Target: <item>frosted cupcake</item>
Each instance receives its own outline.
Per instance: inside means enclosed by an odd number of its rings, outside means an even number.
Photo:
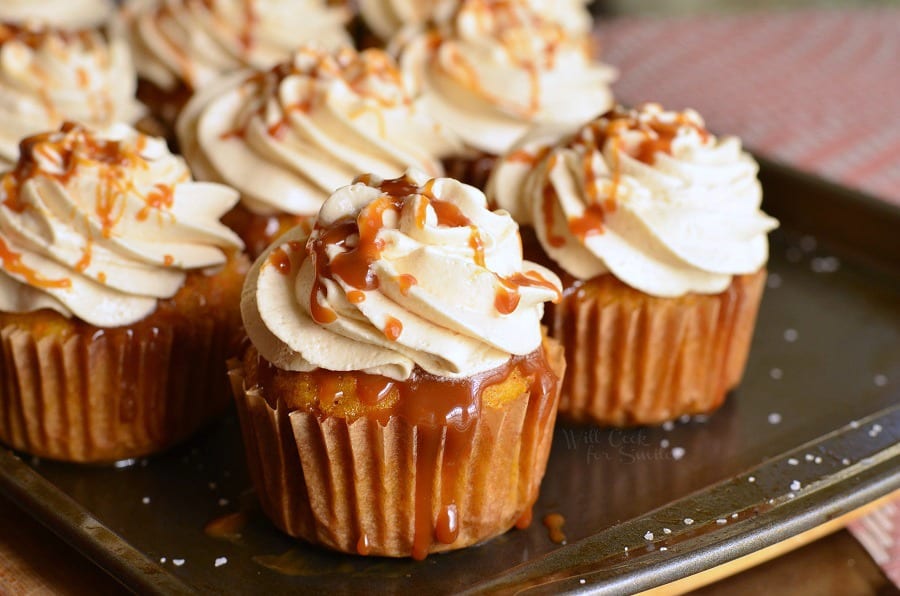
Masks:
[[[456,152],[460,145],[425,112],[406,87],[393,59],[381,50],[356,51],[346,48],[331,52],[319,47],[306,46],[297,51],[290,60],[267,71],[245,72],[223,79],[197,95],[186,108],[178,124],[178,136],[184,155],[197,178],[227,183],[242,192],[241,205],[224,220],[243,237],[252,256],[256,256],[282,231],[315,214],[328,195],[364,170],[388,177],[398,176],[409,167],[415,167],[434,177],[443,173],[440,157]]]
[[[460,0],[358,0],[358,7],[364,31],[363,37],[357,39],[365,45],[384,44],[388,42],[403,29],[427,27],[432,24],[444,24],[451,20],[462,3]],[[571,35],[587,36],[590,31],[592,20],[586,5],[589,0],[526,0],[527,6],[545,20],[559,24]]]
[[[247,262],[239,254],[240,240],[217,219],[237,201],[237,192],[220,185],[192,182],[183,160],[169,153],[162,139],[149,138],[122,124],[102,134],[68,123],[58,131],[24,139],[18,163],[0,179],[0,375],[5,381],[0,389],[0,442],[36,456],[76,462],[106,462],[155,453],[188,436],[223,410],[228,403],[224,364],[239,328],[239,293]]]
[[[671,112],[651,103],[636,111],[617,108],[560,139],[556,133],[534,132],[500,161],[489,183],[489,195],[519,222],[533,226],[541,250],[563,275],[564,299],[548,313],[549,332],[565,345],[569,368],[560,408],[561,415],[579,421],[616,425],[655,424],[684,414],[705,413],[716,409],[742,376],[763,287],[768,250],[766,234],[778,224],[760,211],[761,195],[756,164],[734,136],[717,139],[705,129],[702,118],[693,111]]]
[[[414,36],[403,44],[400,59],[404,74],[412,80],[429,110],[437,120],[465,141],[467,151],[448,166],[448,174],[482,187],[495,157],[506,152],[527,130],[536,125],[571,128],[609,110],[613,101],[609,86],[615,75],[613,69],[592,59],[588,38],[571,34],[564,27],[533,10],[527,0],[465,0],[452,21]]]
[[[137,68],[140,78],[139,97],[165,122],[172,125],[181,109],[194,92],[205,87],[221,75],[246,68],[266,69],[284,60],[303,42],[316,41],[331,49],[352,43],[343,26],[350,14],[346,8],[331,7],[323,0],[131,0],[124,5],[123,14],[128,25]]]
[[[114,4],[112,0],[4,0],[0,5],[0,22],[20,24],[43,24],[47,26],[73,30],[93,29],[102,28],[108,21],[114,12]]]
[[[66,120],[73,120],[101,128],[120,122],[136,123],[144,114],[144,109],[135,98],[136,77],[126,42],[117,35],[108,35],[97,30],[75,30],[48,28],[42,25],[26,25],[0,24],[0,170],[8,169],[17,161],[20,140],[35,133],[56,129]]]
[[[522,260],[518,228],[506,213],[487,211],[482,193],[456,181],[409,173],[399,179],[383,180],[367,175],[335,192],[323,205],[311,235],[299,227],[289,232],[254,263],[243,290],[242,313],[251,344],[232,374],[249,466],[263,510],[286,533],[342,552],[422,558],[431,552],[460,548],[502,533],[518,522],[527,525],[548,457],[562,368],[562,355],[552,340],[543,340],[539,323],[545,301],[558,299],[558,279],[544,268]]]

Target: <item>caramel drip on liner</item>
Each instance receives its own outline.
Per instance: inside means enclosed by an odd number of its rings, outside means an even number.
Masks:
[[[512,357],[506,365],[462,379],[451,379],[432,375],[417,367],[406,381],[398,382],[386,377],[358,372],[340,373],[318,369],[304,373],[283,372],[259,357],[256,383],[263,387],[271,386],[275,375],[301,375],[316,392],[316,401],[304,407],[321,416],[318,404],[328,404],[343,397],[346,383],[355,383],[355,393],[363,405],[380,407],[363,414],[385,426],[395,416],[415,427],[416,481],[415,485],[413,558],[420,560],[425,558],[433,544],[453,544],[459,533],[459,511],[456,496],[464,490],[465,477],[460,473],[473,447],[478,419],[499,413],[484,406],[482,399],[485,390],[517,374],[527,382],[530,396],[523,429],[542,429],[553,411],[552,404],[560,380],[550,368],[542,347],[527,355]],[[515,524],[521,528],[527,527],[531,519],[530,505]],[[525,436],[522,444],[536,444],[535,437]],[[357,551],[366,546],[363,533],[357,544]],[[439,473],[440,493],[434,493]],[[436,514],[432,508],[437,498],[438,505]]]

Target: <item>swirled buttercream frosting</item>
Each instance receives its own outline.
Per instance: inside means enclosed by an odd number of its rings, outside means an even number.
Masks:
[[[241,191],[244,205],[258,214],[284,212],[299,215],[314,214],[331,192],[362,171],[388,177],[398,176],[409,167],[417,168],[434,177],[444,174],[439,157],[458,151],[459,144],[429,116],[407,88],[393,59],[381,50],[356,51],[347,47],[333,52],[317,46],[303,46],[287,61],[267,71],[244,72],[221,80],[193,98],[185,108],[178,122],[178,135],[185,156],[198,178],[227,183]]]
[[[442,24],[452,19],[462,2],[458,0],[358,0],[359,11],[365,23],[383,40],[389,40],[404,28],[426,26],[431,23]],[[546,20],[557,23],[570,33],[578,35],[587,35],[590,31],[592,19],[586,5],[588,0],[525,0],[528,7]]]
[[[575,126],[612,108],[612,96],[609,85],[615,76],[613,69],[591,58],[588,38],[571,34],[561,25],[546,18],[531,8],[526,0],[466,0],[451,21],[411,36],[401,44],[400,59],[405,75],[413,82],[436,119],[462,138],[472,148],[491,154],[502,154],[533,125]]]
[[[248,335],[261,355],[280,369],[306,371],[321,368],[338,371],[359,370],[400,380],[407,379],[416,366],[436,376],[458,378],[495,368],[513,356],[532,353],[541,343],[540,323],[544,301],[560,299],[560,284],[554,273],[522,259],[518,227],[506,213],[488,211],[483,193],[450,178],[433,179],[412,170],[403,177],[387,181],[367,174],[332,194],[323,205],[311,235],[298,228],[286,234],[255,262],[246,280],[242,298],[242,314]]]
[[[345,8],[328,6],[324,0],[133,0],[124,7],[124,16],[129,28],[138,74],[164,90],[174,90],[182,83],[192,90],[201,89],[222,74],[249,67],[263,69],[283,61],[303,42],[316,41],[330,48],[352,44],[344,28],[350,12]]]
[[[38,23],[72,30],[99,27],[105,24],[113,13],[115,3],[111,0],[3,0],[0,4],[0,21],[8,23]]]
[[[136,77],[126,41],[116,35],[107,36],[99,31],[54,29],[41,26],[0,24],[0,168],[10,167],[17,159],[19,141],[29,135],[58,128],[64,121],[70,120],[101,128],[117,122],[135,122],[145,111],[135,98]]]
[[[654,296],[671,297],[691,293],[718,293],[727,288],[733,275],[755,272],[765,265],[768,255],[767,232],[776,227],[778,222],[760,211],[762,192],[757,177],[758,166],[736,137],[717,138],[706,130],[703,120],[695,111],[667,111],[655,103],[636,110],[615,109],[560,139],[556,131],[534,131],[499,161],[488,186],[488,195],[522,224],[531,223],[546,253],[575,278],[586,279],[608,272],[632,287]]]
[[[227,259],[224,251],[241,247],[241,240],[217,220],[239,200],[237,192],[223,185],[193,182],[183,160],[169,152],[163,140],[145,136],[122,124],[100,133],[67,122],[59,131],[29,137],[22,142],[21,155],[14,169],[0,177],[0,311],[25,312],[48,308],[98,326],[111,327],[133,323],[154,312],[158,300],[172,297],[182,285],[189,271],[219,266]]]

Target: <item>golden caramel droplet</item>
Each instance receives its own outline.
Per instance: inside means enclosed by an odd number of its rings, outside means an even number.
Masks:
[[[388,316],[385,327],[383,331],[387,338],[392,341],[396,341],[401,335],[403,328],[402,322],[393,317]]]
[[[407,296],[412,286],[417,285],[417,279],[413,275],[409,274],[402,274],[397,277],[396,281],[399,287],[400,291],[402,295]]]
[[[450,503],[442,508],[439,513],[435,530],[435,534],[438,541],[444,544],[451,544],[457,540],[459,532],[458,513],[456,503]]]
[[[565,517],[558,513],[552,513],[545,516],[543,520],[544,527],[547,527],[550,540],[557,544],[563,544],[566,540],[566,536],[562,529],[565,523]]]
[[[364,533],[358,538],[356,550],[359,555],[366,556],[370,554],[370,545],[368,535]]]
[[[270,253],[268,263],[275,267],[280,274],[287,275],[291,272],[291,259],[282,247],[278,247]]]

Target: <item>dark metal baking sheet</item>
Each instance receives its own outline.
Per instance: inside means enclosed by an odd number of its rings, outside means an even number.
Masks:
[[[131,589],[143,593],[277,593],[307,591],[337,594],[376,589],[381,592],[483,592],[636,591],[665,583],[727,561],[789,537],[900,487],[900,209],[767,163],[762,174],[768,211],[783,219],[786,229],[773,235],[769,285],[762,305],[745,381],[719,412],[655,428],[612,430],[560,425],[531,528],[512,531],[486,544],[418,562],[338,555],[310,547],[279,534],[256,509],[243,459],[236,420],[232,416],[173,452],[119,469],[67,465],[19,458],[0,448],[0,489]],[[541,520],[550,512],[563,515],[566,544],[553,543]],[[213,536],[203,530],[208,523],[239,512],[228,521],[246,523]]]

